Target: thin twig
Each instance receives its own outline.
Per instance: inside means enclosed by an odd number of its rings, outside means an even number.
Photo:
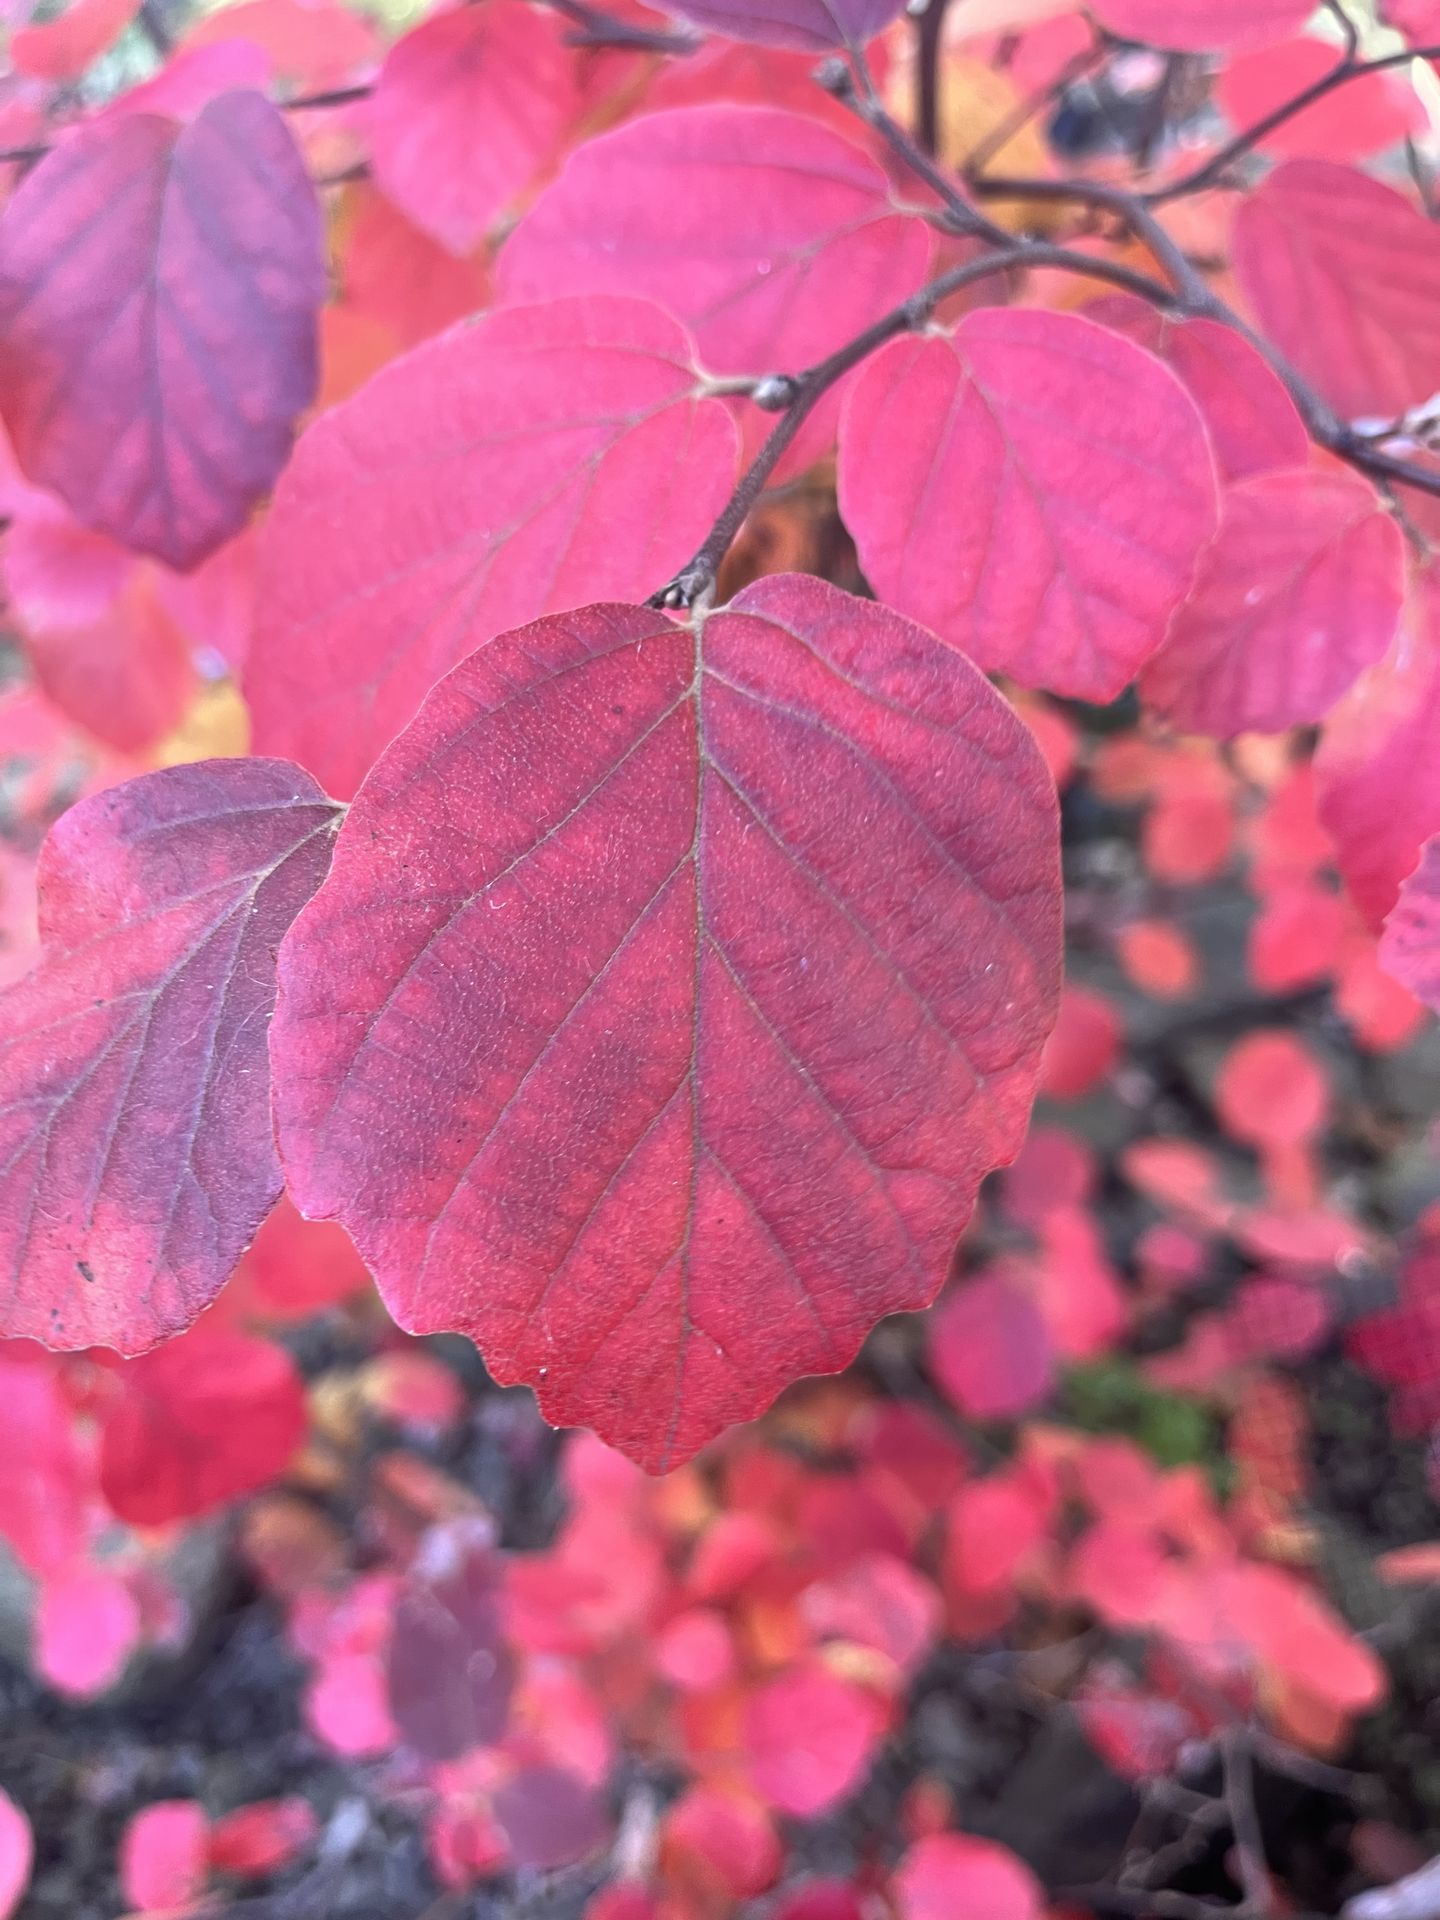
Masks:
[[[1361,76],[1407,66],[1413,60],[1440,60],[1440,46],[1418,47],[1364,61],[1354,58],[1353,52],[1343,52],[1336,65],[1309,86],[1236,135],[1205,162],[1179,178],[1142,196],[1148,205],[1157,206],[1197,192],[1219,181],[1235,163],[1249,154],[1262,140],[1313,104]]]
[[[949,0],[929,0],[915,24],[915,120],[919,144],[923,151],[933,157],[940,149],[940,70],[944,23]]]
[[[1440,469],[1423,467],[1374,447],[1352,428],[1266,337],[1255,330],[1216,292],[1155,215],[1151,199],[1105,183],[1082,180],[1053,181],[988,177],[974,184],[981,197],[1069,201],[1107,212],[1126,224],[1171,280],[1179,309],[1189,317],[1208,317],[1235,330],[1261,354],[1286,386],[1313,440],[1371,477],[1395,481],[1440,497]]]
[[[373,83],[359,83],[293,97],[280,103],[283,111],[292,112],[335,108],[354,103],[369,97],[373,91]]]
[[[956,234],[976,237],[1002,248],[1010,246],[1014,236],[990,220],[966,196],[955,179],[938,165],[887,110],[862,53],[857,50],[851,54],[851,66],[839,58],[824,62],[815,75],[818,83],[843,105],[850,109],[883,138],[897,158],[934,192],[944,206],[946,226]]]
[[[695,52],[702,43],[702,37],[695,29],[683,28],[672,30],[642,28],[616,18],[582,0],[547,0],[548,4],[574,22],[581,31],[570,37],[570,44],[589,47],[615,47],[686,57]]]
[[[1234,1729],[1222,1739],[1223,1798],[1231,1823],[1236,1866],[1243,1894],[1242,1911],[1247,1920],[1266,1920],[1276,1911],[1266,1858],[1263,1834],[1255,1801],[1252,1749],[1244,1730]]]
[[[1165,286],[1120,264],[1097,260],[1067,248],[1031,242],[1015,243],[1008,235],[1006,247],[965,263],[936,278],[826,358],[798,375],[773,375],[754,384],[751,399],[782,416],[737,485],[708,536],[686,567],[648,599],[649,606],[670,609],[688,608],[713,587],[719,567],[779,461],[820,398],[850,370],[891,339],[923,327],[945,299],[984,278],[1012,270],[1046,266],[1092,275],[1163,306],[1171,299]]]
[[[1162,144],[1167,127],[1170,109],[1179,83],[1187,71],[1188,62],[1185,54],[1173,53],[1167,57],[1161,79],[1146,104],[1138,127],[1134,158],[1136,167],[1145,172],[1151,169]]]

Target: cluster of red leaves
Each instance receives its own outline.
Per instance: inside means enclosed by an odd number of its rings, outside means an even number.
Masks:
[[[1346,1333],[1411,1433],[1440,1420],[1440,1262],[1428,1223],[1394,1247],[1352,1214],[1332,1175],[1333,1058],[1264,1011],[1213,1052],[1200,1093],[1215,1144],[1133,1128],[1112,1167],[1052,1115],[1023,1144],[1032,1096],[1148,1105],[1143,1004],[1196,1004],[1212,985],[1198,901],[1238,866],[1254,899],[1245,975],[1260,1004],[1322,987],[1360,1050],[1398,1051],[1440,999],[1440,604],[1429,399],[1440,386],[1440,232],[1384,158],[1424,124],[1401,60],[1320,89],[1337,58],[1303,0],[1093,0],[1088,9],[966,0],[940,50],[939,170],[918,170],[888,113],[914,78],[897,0],[674,0],[680,27],[634,5],[597,37],[524,0],[438,10],[389,44],[334,0],[244,0],[194,22],[152,78],[102,99],[93,63],[131,28],[134,0],[85,0],[13,34],[0,131],[35,162],[8,171],[0,239],[4,588],[32,684],[0,700],[0,1238],[5,1297],[0,1348],[0,1534],[34,1586],[34,1664],[53,1687],[87,1697],[187,1633],[174,1543],[277,1477],[325,1419],[274,1332],[366,1285],[349,1239],[274,1204],[344,1223],[402,1326],[472,1333],[498,1378],[664,1470],[804,1374],[843,1369],[879,1316],[931,1300],[987,1172],[1014,1161],[925,1337],[931,1406],[885,1404],[848,1378],[658,1481],[587,1438],[565,1455],[569,1514],[553,1548],[508,1556],[467,1494],[399,1451],[364,1573],[306,1509],[257,1507],[247,1549],[308,1668],[310,1730],[424,1812],[434,1871],[448,1885],[590,1857],[613,1842],[606,1792],[623,1749],[681,1769],[679,1798],[629,1809],[590,1920],[708,1920],[778,1886],[775,1920],[1040,1919],[1041,1888],[923,1780],[906,1800],[903,1856],[866,1860],[852,1883],[792,1883],[784,1823],[823,1816],[859,1790],[920,1665],[943,1637],[1057,1644],[1083,1625],[1144,1654],[1090,1663],[1060,1703],[1122,1772],[1164,1772],[1184,1743],[1256,1714],[1301,1747],[1332,1751],[1384,1678],[1307,1575],[1305,1409],[1286,1371],[1335,1333],[1346,1276],[1392,1265],[1395,1299]],[[1217,110],[1273,167],[1172,194],[1216,149],[1165,155],[1146,203],[1107,159],[1080,182],[1016,108],[1080,62],[1161,71],[1093,30],[1169,53],[1203,53]],[[698,560],[754,457],[779,481],[821,471],[878,606],[815,579],[815,556],[683,621],[639,604]],[[309,1812],[281,1800],[211,1817],[191,1801],[146,1808],[125,1836],[121,1880],[136,1909],[180,1908],[305,1855]],[[1233,1485],[1044,1418],[1076,1372],[1119,1352],[1152,1390],[1196,1401],[1227,1424]],[[1074,896],[1075,979],[1060,997],[1057,820],[1053,782],[1138,817],[1138,870]],[[464,1398],[433,1356],[394,1346],[353,1383],[366,1419],[443,1432]],[[1144,720],[1101,741],[1047,697],[1106,702],[1135,686]],[[29,1828],[0,1800],[0,1914],[25,1886]],[[858,104],[814,82],[815,54],[869,44]],[[1010,129],[999,158],[1034,178],[959,183],[979,132]],[[1101,1227],[1102,1177],[1145,1213],[1132,1248]],[[1385,22],[1419,48],[1440,39],[1434,7],[1392,0]]]
[[[561,1419],[588,1421],[657,1466],[760,1407],[795,1373],[844,1362],[877,1312],[928,1298],[984,1168],[1013,1153],[1054,991],[1053,826],[1006,711],[943,645],[796,581],[685,632],[654,616],[570,616],[506,651],[493,635],[587,599],[634,600],[701,545],[767,416],[741,393],[762,373],[815,366],[878,323],[875,350],[787,427],[782,473],[836,448],[838,505],[874,589],[983,667],[1054,693],[1108,700],[1134,680],[1153,714],[1224,739],[1324,720],[1323,806],[1368,914],[1407,884],[1384,948],[1394,973],[1434,993],[1428,869],[1406,880],[1435,821],[1423,771],[1406,775],[1416,805],[1378,848],[1365,811],[1429,704],[1432,588],[1334,416],[1386,421],[1395,447],[1440,371],[1427,291],[1440,270],[1434,232],[1397,189],[1330,157],[1324,115],[1284,119],[1283,159],[1219,226],[1260,345],[1180,275],[1178,316],[1112,293],[1078,314],[1042,304],[974,306],[968,265],[936,284],[923,334],[880,319],[948,253],[935,228],[973,220],[956,188],[943,217],[908,190],[872,116],[838,117],[796,50],[872,39],[894,7],[697,14],[743,43],[575,48],[557,17],[510,0],[424,20],[382,58],[364,31],[322,48],[276,0],[254,0],[228,39],[207,22],[153,80],[54,132],[0,217],[0,406],[14,446],[6,574],[40,687],[71,716],[125,752],[151,746],[192,704],[197,665],[240,675],[259,750],[293,756],[146,782],[67,821],[41,868],[43,965],[5,1004],[5,1084],[25,1121],[7,1159],[14,1334],[136,1351],[184,1327],[215,1293],[281,1186],[266,1111],[272,1057],[284,1171],[306,1210],[343,1219],[404,1325],[463,1327]],[[1095,10],[1112,33],[1222,52],[1220,104],[1237,115],[1316,71],[1297,19],[1213,4]],[[1297,926],[1323,974],[1343,910],[1298,875],[1276,891],[1261,933],[1272,979],[1294,969]],[[1154,809],[1156,861],[1185,878],[1224,802],[1201,762]],[[1161,996],[1189,990],[1194,960],[1171,926],[1139,914],[1115,936],[1129,974]],[[280,1018],[264,1046],[275,989],[235,929],[273,950],[326,870],[335,821],[310,778],[346,798],[370,770],[331,877],[286,941]],[[1403,86],[1378,69],[1352,128],[1358,157],[1414,128]],[[348,155],[370,178],[335,209],[341,296],[325,306],[325,225],[312,174]],[[895,920],[897,897],[928,895],[952,956],[988,918],[996,956],[959,980],[930,937]],[[639,1085],[563,1122],[566,1085],[604,1086],[620,1018],[647,1062]],[[796,1294],[795,1312],[745,1341],[735,1281],[759,1267],[752,1289]],[[1043,67],[1083,24],[1062,17],[1007,47]],[[607,908],[561,965],[553,934],[581,895]],[[567,740],[567,760],[504,821],[515,766],[543,764]],[[340,92],[287,117],[261,91],[280,77]],[[455,1033],[489,1028],[507,1029],[447,1087]],[[591,1248],[628,1222],[619,1278],[596,1290]],[[947,50],[962,84],[1005,9]],[[936,773],[938,727],[950,732],[946,809],[915,806]],[[626,847],[660,802],[675,819],[674,846]],[[80,27],[28,73],[94,56]],[[886,823],[863,850],[844,826],[860,804]],[[785,911],[761,930],[744,905],[779,890]],[[970,1113],[942,1152],[927,1116]],[[910,1069],[886,1108],[887,1045]],[[334,954],[337,927],[364,927],[363,952]],[[451,945],[486,957],[458,986]],[[322,408],[291,457],[291,434],[318,391]],[[868,1035],[863,1071],[842,1055],[853,1028]],[[142,1117],[163,1102],[176,1122],[161,1139]],[[250,1098],[214,1097],[216,1062]],[[479,323],[425,338],[493,296]],[[668,982],[659,1013],[631,978]],[[146,929],[110,926],[146,899]]]

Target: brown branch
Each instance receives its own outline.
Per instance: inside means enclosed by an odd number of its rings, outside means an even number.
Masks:
[[[1355,58],[1353,42],[1330,71],[1231,139],[1209,159],[1182,177],[1143,196],[1147,205],[1156,206],[1197,192],[1219,181],[1234,164],[1248,155],[1262,140],[1310,106],[1359,77],[1408,65],[1413,59],[1440,60],[1440,46],[1408,48],[1403,52],[1363,61]]]
[[[1216,292],[1155,215],[1151,200],[1110,184],[1082,180],[1054,181],[988,177],[974,184],[979,196],[1039,201],[1053,200],[1083,204],[1112,215],[1126,225],[1171,279],[1175,304],[1185,316],[1211,318],[1241,334],[1263,357],[1286,386],[1313,440],[1369,476],[1409,485],[1428,494],[1440,496],[1440,469],[1422,467],[1376,448],[1350,426],[1270,341],[1250,326]]]
[[[1222,1738],[1223,1800],[1230,1819],[1237,1871],[1243,1894],[1242,1911],[1247,1920],[1268,1920],[1275,1908],[1262,1831],[1255,1800],[1252,1748],[1243,1730],[1232,1730]]]
[[[852,52],[850,66],[842,59],[827,60],[816,72],[817,83],[878,133],[901,162],[933,191],[943,204],[945,224],[953,234],[983,238],[1000,249],[1011,246],[1014,236],[990,220],[965,195],[956,179],[938,165],[885,108],[862,52]]]
[[[279,103],[283,111],[292,112],[335,108],[354,103],[369,97],[373,91],[373,83],[359,83],[293,97]]]
[[[781,458],[816,404],[845,374],[889,340],[923,327],[946,298],[979,280],[1015,269],[1048,266],[1096,277],[1162,305],[1171,303],[1165,286],[1122,265],[1092,258],[1067,248],[1014,240],[1006,235],[1006,247],[963,264],[934,279],[829,356],[797,375],[770,375],[754,384],[750,398],[764,409],[781,413],[781,418],[742,477],[703,544],[674,578],[649,598],[647,605],[667,609],[688,608],[712,589],[721,563]]]
[[[929,0],[915,24],[915,122],[920,148],[932,157],[938,152],[940,143],[940,66],[945,15],[950,0]]]

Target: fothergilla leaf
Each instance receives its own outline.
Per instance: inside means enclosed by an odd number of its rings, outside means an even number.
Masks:
[[[1307,0],[1094,0],[1091,9],[1100,24],[1117,36],[1168,49],[1205,52],[1270,45],[1299,30],[1313,10]]]
[[[313,397],[317,371],[316,316],[326,285],[319,206],[301,157],[279,112],[258,93],[239,91],[216,98],[186,126],[152,113],[109,117],[80,128],[47,155],[17,189],[0,218],[0,409],[27,477],[60,494],[87,525],[179,567],[192,567],[237,530],[287,460],[295,418]]]
[[[134,1354],[185,1328],[209,1303],[280,1194],[270,1119],[265,1030],[274,998],[274,957],[281,935],[327,871],[337,810],[302,771],[280,761],[238,760],[197,763],[145,775],[79,803],[52,830],[40,858],[42,960],[0,998],[0,1331],[66,1349],[104,1344]]]
[[[382,191],[422,229],[457,254],[469,252],[554,155],[579,106],[571,52],[564,44],[561,20],[519,0],[486,0],[488,4],[435,14],[401,38],[388,54],[365,112],[375,178]]]
[[[1216,490],[1212,456],[1196,405],[1170,370],[1144,350],[1083,318],[1056,313],[986,307],[963,317],[953,335],[898,339],[866,365],[848,398],[841,426],[839,502],[869,580],[882,598],[927,624],[983,666],[1064,695],[1103,701],[1118,695],[1163,638],[1167,620],[1190,586],[1200,550],[1215,528]]]
[[[723,402],[704,396],[689,337],[668,315],[644,300],[592,298],[491,314],[419,347],[316,422],[302,438],[263,532],[258,622],[244,677],[259,749],[296,758],[342,797],[350,795],[382,747],[404,726],[434,683],[479,642],[502,630],[595,595],[639,596],[691,556],[722,504],[734,477],[738,437]]]
[[[1429,400],[1440,385],[1440,232],[1400,192],[1355,168],[1324,159],[1300,159],[1279,165],[1237,209],[1233,237],[1233,267],[1245,298],[1264,331],[1297,370],[1346,417],[1394,417]]]
[[[1382,657],[1394,636],[1405,598],[1404,538],[1369,482],[1346,470],[1306,467],[1256,475],[1227,490],[1220,533],[1202,560],[1194,591],[1176,618],[1164,645],[1142,675],[1142,697],[1179,727],[1226,738],[1247,730],[1272,731],[1321,719],[1363,670]]]
[[[983,1175],[1018,1149],[1059,987],[1057,812],[1052,784],[1027,728],[970,663],[903,618],[811,578],[765,578],[691,630],[633,606],[588,607],[497,638],[455,669],[373,770],[341,831],[332,878],[286,939],[273,1039],[280,1148],[298,1205],[347,1226],[403,1325],[469,1332],[499,1379],[534,1383],[552,1420],[585,1423],[653,1470],[673,1465],[801,1374],[844,1367],[878,1316],[931,1299]]]

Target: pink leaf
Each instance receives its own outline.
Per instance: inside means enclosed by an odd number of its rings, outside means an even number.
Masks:
[[[939,1383],[956,1406],[971,1420],[1008,1419],[1033,1407],[1049,1393],[1054,1373],[1054,1348],[1044,1319],[1033,1299],[998,1270],[960,1283],[927,1322],[928,1357]]]
[[[59,1692],[82,1699],[102,1692],[118,1680],[139,1640],[142,1628],[140,1608],[131,1587],[121,1576],[106,1569],[81,1563],[45,1578],[40,1586],[36,1610],[34,1659],[37,1672]]]
[[[1150,355],[1092,322],[1061,313],[990,308],[965,315],[951,336],[899,339],[868,361],[851,391],[841,425],[839,501],[867,577],[879,595],[929,625],[983,666],[1065,695],[1104,701],[1118,695],[1162,640],[1168,618],[1191,584],[1197,557],[1216,523],[1214,466],[1197,408],[1174,375]]]
[[[1163,358],[1191,393],[1208,428],[1221,478],[1230,481],[1272,469],[1304,465],[1310,453],[1306,427],[1286,388],[1256,348],[1232,327],[1204,318],[1178,320],[1129,295],[1113,295],[1093,302],[1085,310],[1085,316],[1118,332]]]
[[[306,1418],[303,1383],[289,1355],[278,1344],[205,1323],[184,1337],[138,1359],[117,1375],[122,1393],[104,1423],[100,1459],[100,1484],[113,1513],[134,1526],[150,1527],[204,1514],[260,1487],[281,1473],[303,1438]]]
[[[1379,954],[1385,970],[1434,1010],[1440,1013],[1440,838],[1431,839],[1422,850],[1418,866],[1401,887],[1398,899],[1386,921]]]
[[[1329,160],[1307,159],[1284,162],[1241,202],[1234,226],[1233,263],[1241,288],[1261,328],[1287,358],[1344,416],[1392,418],[1428,400],[1440,385],[1440,231],[1399,192],[1360,171]]]
[[[262,541],[260,605],[245,681],[259,749],[290,754],[345,797],[444,672],[496,632],[600,594],[641,599],[691,556],[723,503],[735,473],[735,432],[721,402],[703,397],[687,335],[653,305],[631,300],[592,299],[493,314],[420,347],[310,428],[282,482]]]
[[[1294,1146],[1310,1140],[1324,1125],[1330,1105],[1329,1079],[1311,1049],[1289,1032],[1258,1030],[1246,1035],[1227,1052],[1215,1080],[1216,1113],[1231,1136],[1257,1145]]]
[[[82,1556],[88,1547],[99,1504],[93,1501],[94,1471],[92,1449],[84,1442],[60,1373],[39,1349],[12,1344],[0,1350],[0,1531],[24,1569],[37,1576],[57,1573]]]
[[[280,1183],[271,1137],[266,1039],[276,946],[295,911],[320,881],[328,860],[336,811],[298,769],[270,760],[204,762],[153,773],[81,802],[53,828],[40,857],[42,959],[34,971],[0,996],[0,1247],[7,1276],[2,1329],[66,1348],[102,1344],[135,1353],[182,1329],[209,1303],[278,1196]]]
[[[30,1823],[25,1813],[4,1792],[0,1790],[0,1920],[10,1920],[18,1912],[21,1899],[29,1882],[33,1859],[33,1838]]]
[[[1429,566],[1419,575],[1405,624],[1387,658],[1360,679],[1328,718],[1315,762],[1319,815],[1335,842],[1338,866],[1367,923],[1376,929],[1395,903],[1402,881],[1413,871],[1422,843],[1440,829],[1440,756],[1432,748],[1440,732],[1440,576]]]
[[[486,4],[436,14],[402,37],[389,52],[364,113],[376,183],[415,224],[458,255],[469,252],[555,155],[578,107],[573,55],[564,43],[564,26],[559,17],[516,0],[486,0]]]
[[[748,1776],[757,1792],[779,1811],[800,1818],[812,1819],[852,1793],[860,1784],[886,1723],[886,1708],[872,1693],[816,1664],[797,1666],[759,1689],[752,1697],[745,1712],[744,1735]]]
[[[1426,126],[1425,109],[1403,70],[1363,73],[1291,116],[1258,143],[1259,151],[1278,157],[1315,155],[1330,160],[1350,160],[1385,151]],[[1234,129],[1243,130],[1258,124],[1334,71],[1340,58],[1338,48],[1317,38],[1303,37],[1233,58],[1220,71],[1215,86],[1215,100]]]
[[[127,1825],[120,1846],[120,1875],[122,1890],[128,1903],[138,1909],[160,1913],[186,1908],[205,1888],[208,1824],[203,1809],[193,1800],[174,1800],[154,1803],[140,1810]]]
[[[18,72],[54,82],[75,80],[120,36],[138,10],[138,0],[69,0],[59,16],[17,28],[9,37],[9,59]]]
[[[943,1833],[923,1837],[907,1852],[896,1871],[893,1884],[899,1920],[953,1920],[962,1913],[986,1920],[1042,1920],[1045,1905],[1041,1888],[1031,1872],[1008,1848],[963,1834]]]
[[[1321,719],[1360,674],[1382,656],[1394,636],[1405,598],[1405,555],[1403,534],[1368,482],[1346,471],[1309,468],[1262,474],[1236,484],[1226,493],[1220,534],[1203,558],[1193,593],[1176,617],[1168,638],[1141,678],[1144,701],[1179,728],[1225,738],[1250,730],[1273,732]]]
[[[280,1141],[301,1209],[344,1221],[403,1325],[469,1331],[499,1379],[535,1383],[550,1418],[586,1424],[654,1470],[674,1464],[802,1373],[843,1368],[878,1315],[931,1298],[983,1172],[1018,1149],[1059,981],[1055,798],[1037,749],[1014,713],[964,660],[897,616],[809,577],[763,579],[693,632],[633,607],[593,607],[492,640],[440,685],[368,779],[342,830],[333,878],[287,940],[274,1034]]]
[[[82,127],[50,152],[19,185],[0,218],[0,407],[27,477],[59,493],[88,526],[179,566],[192,566],[239,529],[288,456],[294,419],[313,396],[316,376],[316,311],[326,288],[316,195],[281,115],[257,93],[233,92],[212,102],[186,127],[156,115],[128,115]]]
[[[718,375],[798,371],[848,339],[923,280],[930,253],[929,229],[894,206],[887,177],[866,153],[831,129],[797,114],[765,108],[719,105],[647,114],[579,147],[502,249],[498,281],[510,300],[540,298],[566,292],[642,294],[669,308],[693,332],[703,364]],[[836,412],[821,407],[831,430]]]
[[[1299,30],[1314,10],[1309,0],[1092,0],[1091,9],[1099,23],[1115,35],[1161,48],[1201,52],[1271,44]]]

